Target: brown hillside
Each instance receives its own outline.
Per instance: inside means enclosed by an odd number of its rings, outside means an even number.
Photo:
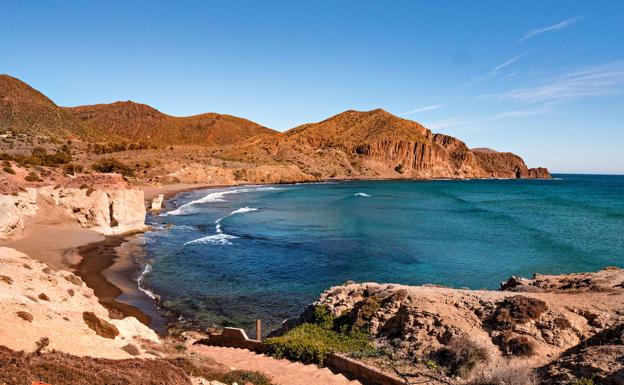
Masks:
[[[84,131],[79,121],[72,115],[60,108],[47,97],[20,80],[8,75],[0,74],[0,129],[26,134],[65,137],[75,137],[84,135]]]
[[[63,109],[76,117],[85,124],[98,130],[113,133],[133,142],[147,142],[153,144],[169,144],[222,145],[236,143],[260,134],[272,134],[276,132],[251,121],[233,116],[209,113],[187,117],[176,117],[165,114],[147,105],[128,101],[108,104],[89,105]]]
[[[274,162],[295,164],[305,172],[321,178],[421,178],[517,178],[550,177],[546,169],[529,169],[521,158],[511,153],[472,151],[461,140],[442,134],[435,134],[418,123],[400,118],[380,109],[363,112],[349,110],[320,122],[307,124],[291,129],[283,134],[270,137],[258,137],[239,146],[228,148],[220,152],[226,159],[253,162]]]

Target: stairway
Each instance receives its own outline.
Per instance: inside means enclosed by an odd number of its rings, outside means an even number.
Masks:
[[[241,369],[257,371],[261,372],[270,377],[273,383],[279,385],[361,385],[361,382],[355,380],[351,381],[341,374],[336,374],[326,368],[320,368],[316,365],[304,364],[283,359],[278,359],[244,349],[201,345],[196,345],[191,348],[195,353],[209,357],[220,363],[233,369]]]

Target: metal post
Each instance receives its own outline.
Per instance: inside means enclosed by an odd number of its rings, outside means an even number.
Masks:
[[[261,327],[261,321],[262,320],[258,319],[256,321],[256,340],[260,341],[262,340]]]

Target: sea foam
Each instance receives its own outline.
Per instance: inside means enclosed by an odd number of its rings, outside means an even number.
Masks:
[[[206,203],[219,202],[224,202],[227,195],[248,192],[272,190],[278,190],[278,188],[270,186],[263,186],[261,187],[251,187],[239,188],[215,192],[212,192],[199,199],[186,203],[171,211],[161,214],[164,215],[188,215],[197,212],[197,205]]]
[[[359,192],[357,193],[355,193],[354,196],[367,197],[371,197],[371,195],[365,193]]]

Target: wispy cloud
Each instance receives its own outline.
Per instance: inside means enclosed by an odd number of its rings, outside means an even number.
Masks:
[[[521,53],[499,64],[495,67],[493,69],[490,73],[495,73],[511,65],[516,62],[520,59],[525,55],[525,53]]]
[[[561,30],[567,28],[571,26],[583,18],[579,16],[580,17],[575,17],[570,19],[564,20],[556,24],[545,27],[535,29],[530,31],[521,38],[517,43],[517,45],[527,40],[544,33],[552,31],[556,31]]]
[[[441,108],[445,106],[441,104],[434,104],[432,105],[428,105],[420,106],[415,109],[405,112],[401,115],[409,115],[417,113],[423,112],[440,109]]]
[[[491,129],[486,124],[513,118],[519,118],[540,115],[552,111],[550,105],[541,105],[533,108],[521,109],[504,111],[489,115],[477,118],[468,118],[456,117],[443,120],[429,124],[428,127],[433,130],[440,130],[448,128],[460,128],[465,129],[468,131],[485,131]]]
[[[514,99],[520,101],[534,103],[557,103],[573,99],[585,97],[593,97],[615,95],[624,93],[624,60],[620,60],[612,63],[592,66],[579,70],[572,71],[553,78],[549,81],[537,86],[513,90],[500,95],[504,99]]]

